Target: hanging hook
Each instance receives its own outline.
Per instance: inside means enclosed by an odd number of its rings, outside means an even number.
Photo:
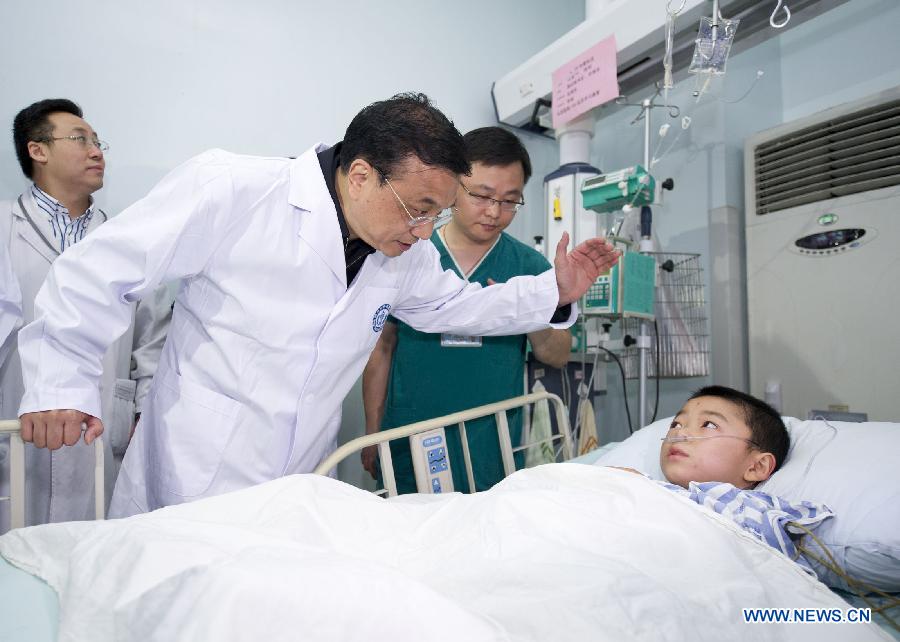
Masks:
[[[623,106],[641,107],[641,109],[631,123],[634,124],[642,120],[645,116],[646,110],[654,108],[666,108],[671,118],[677,118],[680,114],[680,109],[677,105],[661,104],[656,104],[655,99],[661,95],[662,89],[661,83],[655,82],[656,91],[653,97],[649,98],[649,105],[645,104],[644,101],[638,103],[628,102],[627,96],[621,95],[615,98],[615,104]]]
[[[687,0],[682,0],[680,5],[678,9],[673,12],[671,8],[671,4],[672,0],[667,0],[666,7],[667,14],[672,15],[676,15],[683,11],[685,7]]]
[[[780,29],[786,26],[790,20],[791,16],[791,12],[787,6],[783,4],[785,0],[777,0],[776,6],[770,17],[770,24],[773,28]],[[780,23],[775,22],[776,14],[783,9],[785,16],[784,20]]]

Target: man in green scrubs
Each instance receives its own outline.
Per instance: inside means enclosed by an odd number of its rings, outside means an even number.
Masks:
[[[551,366],[560,367],[567,362],[572,338],[568,330],[547,329],[526,335],[475,337],[423,333],[392,319],[385,326],[362,376],[367,434],[495,402],[524,394],[524,369],[527,338],[537,359]],[[487,286],[516,276],[541,274],[551,267],[545,256],[503,232],[523,204],[523,189],[532,172],[528,153],[515,135],[499,127],[483,127],[464,135],[472,176],[462,178],[450,222],[433,233],[431,240],[441,255],[441,265],[466,279]],[[494,417],[465,422],[477,491],[486,490],[503,478],[504,474]],[[417,492],[408,439],[401,439],[391,443],[393,465],[399,493]],[[455,426],[446,429],[454,487],[457,491],[469,492],[459,431]],[[377,480],[379,476],[376,447],[372,446],[362,452],[363,465]],[[521,440],[521,411],[508,412],[512,443],[515,447]]]

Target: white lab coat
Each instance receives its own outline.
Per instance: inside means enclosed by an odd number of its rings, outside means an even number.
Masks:
[[[42,316],[20,332],[27,388],[21,411],[70,406],[94,414],[99,402],[95,389],[100,347],[128,325],[127,302],[145,295],[164,280],[182,279],[169,335],[145,409],[117,481],[109,516],[124,516],[242,488],[293,473],[309,472],[336,447],[342,400],[361,373],[389,312],[419,330],[485,334],[517,334],[548,327],[559,298],[553,270],[538,277],[519,277],[485,290],[440,269],[438,253],[429,242],[419,242],[399,258],[371,254],[349,288],[337,215],[313,148],[295,160],[238,156],[219,150],[208,151],[171,172],[144,198],[70,250],[59,260],[38,298]],[[51,337],[38,351],[37,344],[47,334]],[[447,381],[447,394],[453,394],[453,381]]]
[[[22,319],[21,300],[21,293],[16,279],[13,272],[6,245],[0,242],[0,369],[15,344],[16,330],[20,327]]]
[[[97,371],[101,402],[94,415],[100,417],[104,425],[106,498],[109,503],[116,476],[117,464],[124,452],[137,408],[149,391],[150,382],[158,362],[171,313],[164,287],[135,312],[134,305],[126,305],[127,326],[123,330],[123,336],[104,355],[101,351],[102,370]],[[78,445],[52,451],[26,446],[26,525],[93,518],[93,447],[86,446],[81,439]],[[29,189],[19,199],[0,203],[0,245],[8,252],[22,299],[23,323],[30,323],[35,317],[35,299],[51,267],[60,255],[42,225],[47,214],[38,209]],[[13,345],[9,355],[0,365],[0,419],[18,418],[19,405],[24,393],[20,355]],[[8,494],[8,445],[4,442],[0,447],[0,494]],[[90,221],[85,238],[89,238],[106,222],[107,216],[98,209]],[[0,504],[0,533],[8,527],[8,502]],[[137,318],[139,324],[136,330],[131,318]],[[114,272],[107,272],[107,278],[114,278]],[[62,403],[59,408],[73,408]]]

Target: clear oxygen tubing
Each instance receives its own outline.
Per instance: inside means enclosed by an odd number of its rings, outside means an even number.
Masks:
[[[662,442],[669,443],[677,443],[695,441],[701,441],[713,439],[725,438],[738,439],[758,448],[759,446],[752,440],[734,435],[711,435],[703,437],[679,436],[668,436],[661,439]]]
[[[817,415],[813,420],[823,422],[831,432],[828,439],[818,448],[808,462],[804,472],[804,476],[808,474],[813,464],[819,455],[837,436],[838,431],[836,427],[821,415]],[[711,435],[703,437],[692,437],[680,435],[676,436],[667,436],[661,439],[661,441],[671,443],[676,443],[688,441],[695,441],[707,439],[726,438],[740,439],[758,448],[760,447],[754,441],[734,435]],[[789,459],[796,443],[793,439],[786,459]]]

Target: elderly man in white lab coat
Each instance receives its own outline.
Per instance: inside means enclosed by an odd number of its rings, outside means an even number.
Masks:
[[[34,183],[15,200],[0,203],[0,247],[10,257],[13,274],[7,286],[21,290],[21,315],[26,324],[34,319],[34,300],[54,262],[91,235],[108,219],[105,213],[94,204],[92,194],[103,186],[106,146],[97,136],[76,104],[66,99],[47,99],[25,108],[16,116],[13,129],[16,152],[24,174]],[[110,497],[116,476],[116,458],[123,456],[136,415],[147,392],[161,352],[170,311],[162,291],[135,310],[133,304],[126,305],[121,339],[107,353],[105,345],[92,369],[92,383],[99,388],[100,405],[94,411],[109,428],[105,441],[106,498]],[[81,429],[66,436],[66,450],[55,436],[45,439],[41,434],[26,451],[26,525],[93,517],[93,449],[80,442]],[[16,418],[24,390],[19,356],[12,336],[7,345],[7,359],[0,359],[0,419]],[[8,527],[7,503],[0,503],[0,532]],[[5,442],[0,448],[0,468],[8,469],[8,448]],[[5,470],[0,471],[0,494],[7,494],[8,474]],[[114,278],[114,271],[107,271],[107,278]],[[42,338],[35,346],[44,345]]]
[[[554,270],[483,289],[441,269],[436,250],[428,241],[436,221],[455,199],[459,176],[470,171],[461,134],[422,94],[404,94],[367,106],[353,119],[341,144],[314,147],[295,159],[245,157],[213,149],[175,169],[144,198],[59,259],[37,299],[38,318],[19,332],[27,390],[20,409],[26,438],[69,440],[84,421],[99,433],[97,375],[103,347],[128,326],[127,303],[148,295],[163,280],[182,279],[170,332],[150,395],[116,485],[110,516],[124,516],[239,489],[287,474],[309,472],[335,448],[342,400],[360,374],[389,313],[420,330],[476,335],[520,333],[572,324],[576,313],[572,304],[617,257],[614,248],[596,238],[566,253],[567,238],[559,245]]]

